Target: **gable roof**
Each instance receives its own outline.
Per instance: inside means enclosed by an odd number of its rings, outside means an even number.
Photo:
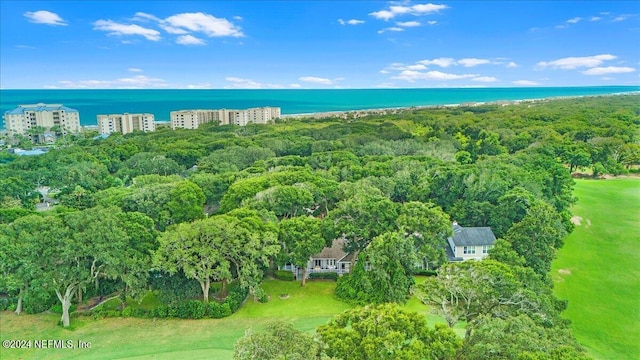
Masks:
[[[312,258],[317,259],[332,259],[341,260],[349,254],[344,251],[344,238],[339,238],[333,240],[331,247],[324,247],[322,251],[317,254],[312,256]]]
[[[454,224],[453,229],[454,233],[450,240],[452,240],[455,246],[472,246],[493,245],[496,240],[496,238],[490,227],[464,227]]]

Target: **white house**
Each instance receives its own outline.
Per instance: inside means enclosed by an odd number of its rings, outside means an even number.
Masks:
[[[448,245],[446,251],[448,259],[453,262],[473,259],[474,260],[480,260],[486,257],[490,248],[492,248],[496,240],[496,238],[490,227],[463,227],[454,222],[453,225],[453,236],[448,238]]]

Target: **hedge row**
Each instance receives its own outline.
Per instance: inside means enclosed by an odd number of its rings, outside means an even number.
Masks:
[[[310,279],[320,279],[337,280],[339,276],[337,273],[333,272],[323,272],[321,273],[310,273],[309,276]]]
[[[293,281],[295,280],[295,276],[292,271],[282,270],[276,270],[274,274],[275,278],[279,280],[286,281]]]
[[[176,318],[187,319],[218,318],[223,318],[229,316],[240,308],[248,294],[248,290],[237,287],[231,290],[229,294],[223,303],[212,302],[206,303],[199,300],[188,300],[171,304],[163,304],[149,310],[136,307],[126,307],[122,311],[106,309],[99,307],[93,309],[91,313],[95,318],[108,317],[121,317],[154,318]]]

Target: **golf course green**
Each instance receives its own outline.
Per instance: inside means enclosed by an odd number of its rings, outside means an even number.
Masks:
[[[558,253],[552,269],[556,296],[570,301],[564,316],[572,321],[573,334],[595,359],[640,359],[640,272],[640,178],[623,178],[603,180],[576,180],[575,192],[578,202],[572,209],[576,226],[572,234],[566,238],[564,246]]]

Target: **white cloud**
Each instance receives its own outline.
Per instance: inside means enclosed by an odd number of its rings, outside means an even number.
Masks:
[[[222,18],[217,18],[209,14],[199,12],[195,13],[184,13],[171,16],[163,20],[173,28],[178,28],[196,32],[201,32],[210,37],[222,37],[226,36],[237,37],[242,37],[245,35],[240,31],[242,30],[226,19]]]
[[[557,29],[563,29],[569,27],[566,25],[558,25],[554,27]]]
[[[143,70],[138,68],[129,68],[128,71],[131,72],[137,73],[138,72],[143,72]]]
[[[186,45],[196,45],[196,46],[200,45],[204,45],[207,43],[203,40],[195,37],[191,35],[182,35],[177,38],[176,41],[177,44]]]
[[[162,20],[155,16],[154,15],[142,12],[136,12],[133,18],[131,19],[134,21],[138,21],[147,22],[150,20],[159,22],[162,21]]]
[[[436,65],[445,68],[456,64],[455,60],[452,58],[446,58],[442,57],[437,59],[429,60],[423,60],[418,62],[418,63],[426,65]]]
[[[36,49],[35,47],[26,45],[17,45],[14,47],[18,48],[23,49]]]
[[[234,77],[227,77],[224,79],[232,84],[225,86],[226,89],[281,89],[286,88],[286,86],[279,84],[262,83],[249,79]]]
[[[418,21],[408,21],[406,22],[396,22],[397,25],[403,27],[417,27],[423,25]]]
[[[239,16],[234,16],[233,19],[238,21],[242,21],[243,19],[243,17]]]
[[[159,26],[165,31],[170,34],[179,35],[188,34],[188,31],[178,28],[166,25],[161,23]]]
[[[299,80],[304,82],[308,82],[317,84],[330,85],[334,84],[334,80],[333,80],[326,78],[317,77],[311,76],[305,76],[303,77],[299,77]]]
[[[518,67],[518,64],[514,62],[509,62],[506,67],[509,68],[514,68]]]
[[[99,20],[94,23],[94,30],[106,31],[110,35],[122,36],[125,35],[139,35],[144,37],[149,40],[154,41],[160,40],[160,34],[158,31],[151,29],[142,27],[138,25],[131,24],[131,25],[116,23],[110,20]]]
[[[636,69],[631,67],[623,67],[609,66],[607,67],[597,67],[591,68],[582,72],[582,74],[589,75],[603,75],[608,74],[627,73],[636,71]]]
[[[289,84],[289,87],[294,88],[300,88],[301,86],[301,85],[296,83],[293,83]]]
[[[263,88],[262,84],[249,79],[246,79],[234,77],[226,77],[225,80],[233,84],[230,87],[234,88]],[[228,85],[227,88],[229,88],[229,87]]]
[[[366,22],[362,20],[352,19],[346,21],[342,19],[338,19],[338,22],[342,25],[359,25],[364,23]]]
[[[85,80],[75,81],[63,80],[58,82],[58,85],[52,86],[47,86],[47,88],[87,89],[128,89],[151,88],[165,88],[169,86],[164,79],[147,77],[143,75],[137,75],[131,77],[121,78],[114,80]]]
[[[435,25],[439,22],[433,20],[431,21],[426,22],[430,25]]]
[[[392,77],[392,79],[407,80],[405,81],[413,82],[417,80],[452,80],[468,78],[473,78],[479,76],[476,74],[465,74],[459,75],[457,74],[445,73],[438,71],[434,71],[422,72],[411,70],[403,70],[399,75]]]
[[[416,65],[412,65],[406,66],[407,71],[408,70],[424,70],[428,68],[425,65],[421,64],[414,64]]]
[[[392,18],[396,15],[392,12],[387,10],[383,10],[375,12],[368,14],[378,19],[387,20],[391,19]]]
[[[577,17],[570,19],[566,21],[568,23],[575,24],[582,20],[582,18],[580,17]]]
[[[377,32],[379,34],[380,34],[391,31],[392,32],[400,32],[404,31],[404,29],[399,27],[388,27],[383,29],[382,29]]]
[[[593,22],[598,21],[602,19],[601,17],[593,16],[590,18],[590,22],[591,21]]]
[[[526,80],[517,80],[512,82],[513,84],[523,86],[536,86],[541,84],[539,83],[534,81]]]
[[[58,14],[51,12],[43,10],[32,12],[25,12],[23,15],[28,18],[30,22],[35,23],[51,25],[56,26],[66,26],[67,24]]]
[[[212,87],[210,83],[206,82],[202,83],[194,84],[191,84],[184,86],[184,88],[189,89],[209,89]]]
[[[465,58],[457,60],[457,63],[465,67],[473,67],[479,65],[487,64],[491,63],[491,61],[486,59],[470,58]]]
[[[633,16],[634,15],[628,14],[624,14],[616,17],[611,21],[614,22],[618,22],[623,21]]]
[[[547,62],[540,62],[536,64],[539,68],[543,68],[550,67],[556,69],[556,68],[563,69],[575,69],[581,67],[585,67],[589,68],[594,67],[601,65],[604,61],[617,59],[617,57],[613,55],[609,54],[601,54],[601,55],[582,57],[571,57],[563,58]]]
[[[485,82],[494,82],[498,81],[498,79],[494,77],[488,76],[479,76],[481,77],[476,77],[471,79],[472,81]]]
[[[400,5],[390,6],[388,10],[382,10],[375,12],[370,13],[369,15],[379,19],[387,21],[392,18],[398,15],[409,14],[416,16],[423,15],[427,15],[432,13],[436,13],[449,7],[445,5],[432,4],[430,3],[428,4],[418,4],[410,6],[406,6]]]

